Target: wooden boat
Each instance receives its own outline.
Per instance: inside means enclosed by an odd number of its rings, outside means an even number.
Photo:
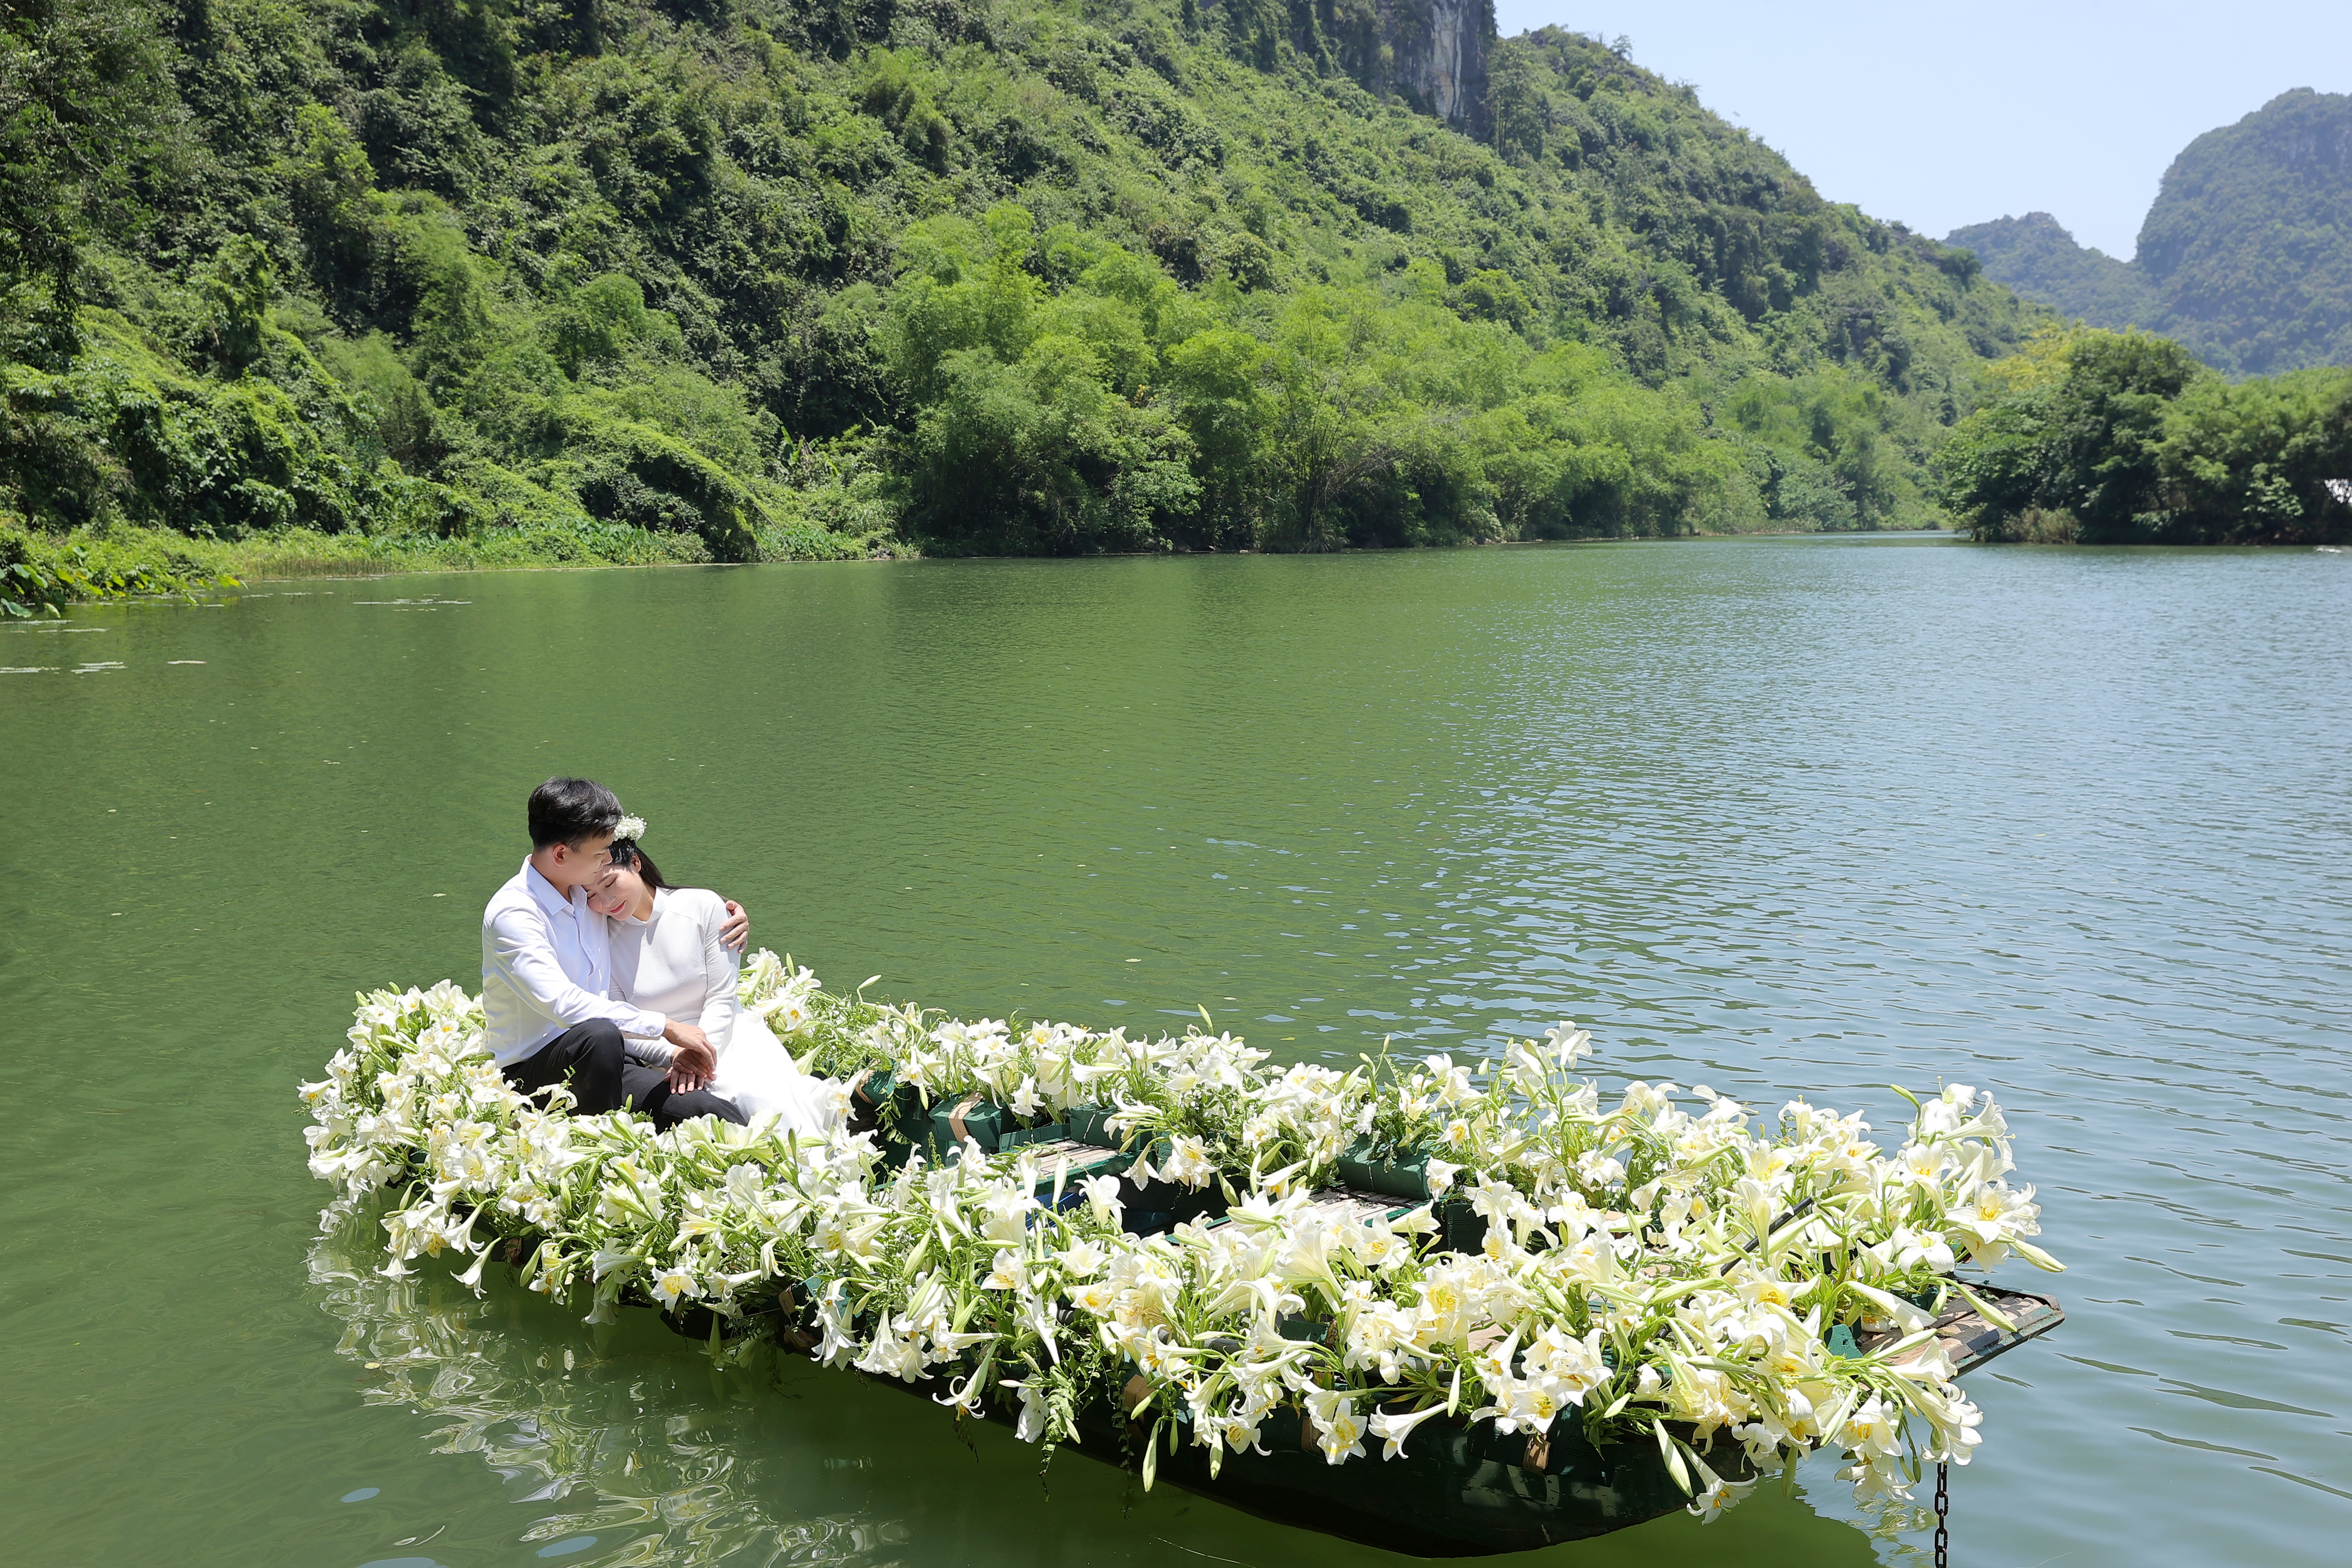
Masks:
[[[1493,1421],[1439,1417],[1423,1425],[1396,1460],[1372,1458],[1327,1464],[1304,1412],[1295,1406],[1273,1414],[1261,1429],[1261,1451],[1228,1453],[1213,1477],[1206,1450],[1187,1441],[1160,1456],[1155,1479],[1270,1521],[1420,1557],[1464,1557],[1520,1552],[1598,1536],[1681,1510],[1689,1501],[1655,1444],[1644,1440],[1596,1449],[1570,1417],[1541,1436],[1497,1433]],[[1027,1146],[1045,1170],[1067,1160],[1066,1203],[1084,1175],[1120,1173],[1129,1230],[1150,1235],[1192,1218],[1221,1223],[1214,1199],[1160,1183],[1139,1185],[1124,1174],[1133,1161],[1093,1121],[1023,1130],[940,1106],[880,1130],[894,1160],[919,1147],[937,1158],[968,1137],[992,1150]],[[2056,1327],[2065,1315],[2055,1299],[1978,1284],[1973,1287],[2014,1325],[2004,1329],[1961,1306],[1942,1312],[1934,1326],[1957,1371],[1964,1373]],[[777,1310],[726,1322],[701,1307],[665,1320],[690,1338],[762,1332],[801,1352],[817,1341],[805,1300],[788,1289],[777,1297]],[[1139,1470],[1148,1432],[1107,1397],[1079,1413],[1077,1453],[1108,1465]],[[1313,1204],[1363,1220],[1403,1215],[1428,1201],[1350,1186],[1316,1194]],[[1443,1243],[1459,1251],[1476,1248],[1486,1226],[1459,1201],[1436,1205]],[[1727,1481],[1751,1479],[1742,1450],[1727,1437],[1707,1452],[1708,1462]],[[868,1379],[929,1400],[946,1389],[937,1377],[912,1382]],[[1832,1338],[1833,1351],[1874,1349],[1841,1329]],[[1147,1391],[1138,1379],[1124,1393],[1130,1409]],[[1011,1426],[1013,1413],[992,1408],[982,1417]],[[530,1246],[516,1242],[507,1256],[520,1264]]]
[[[1519,1552],[1598,1536],[1681,1510],[1690,1500],[1670,1474],[1657,1447],[1646,1441],[1594,1448],[1572,1419],[1561,1419],[1546,1436],[1498,1434],[1492,1421],[1433,1420],[1418,1430],[1400,1458],[1328,1464],[1295,1407],[1266,1422],[1261,1452],[1229,1453],[1213,1479],[1204,1450],[1186,1443],[1159,1459],[1157,1479],[1264,1519],[1419,1557],[1465,1557]],[[2064,1313],[2051,1298],[1979,1288],[2016,1326],[2014,1332],[1997,1328],[1971,1311],[1952,1311],[1937,1320],[1938,1336],[1962,1373],[2057,1326]],[[1139,1465],[1144,1434],[1105,1407],[1082,1415],[1079,1453],[1131,1470]],[[1717,1444],[1708,1460],[1727,1481],[1750,1479],[1741,1450],[1728,1440]]]
[[[1206,1450],[1186,1441],[1160,1456],[1155,1479],[1266,1520],[1414,1556],[1463,1557],[1521,1552],[1605,1534],[1680,1510],[1691,1500],[1648,1440],[1594,1448],[1573,1418],[1559,1419],[1548,1435],[1499,1434],[1493,1421],[1435,1418],[1420,1428],[1396,1460],[1369,1457],[1333,1466],[1326,1461],[1304,1413],[1295,1406],[1275,1413],[1262,1429],[1262,1452],[1227,1453],[1213,1478]],[[2064,1313],[2055,1299],[1976,1285],[2015,1328],[2004,1331],[1966,1308],[1947,1310],[1934,1321],[1937,1336],[1958,1372],[1965,1373],[2057,1326]],[[1080,1414],[1078,1453],[1131,1471],[1139,1468],[1147,1431],[1105,1402]],[[1314,1195],[1314,1205],[1367,1220],[1402,1215],[1418,1205],[1360,1189],[1330,1189]],[[1485,1226],[1465,1208],[1440,1215],[1448,1243],[1475,1248]],[[1750,1479],[1743,1451],[1727,1437],[1706,1456],[1727,1481]],[[933,1397],[945,1386],[935,1379],[908,1384],[883,1378],[882,1385]],[[983,1418],[1011,1426],[1012,1413],[991,1409]],[[1046,1144],[1052,1156],[1079,1152],[1080,1146]],[[1128,1387],[1130,1404],[1146,1392],[1138,1381]],[[1875,1344],[1865,1335],[1855,1348],[1867,1352]]]

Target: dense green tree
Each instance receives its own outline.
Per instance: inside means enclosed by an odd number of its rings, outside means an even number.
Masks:
[[[1940,456],[1947,500],[1980,539],[2062,541],[2089,543],[2226,543],[2319,542],[2352,537],[2352,507],[2328,487],[2352,472],[2352,370],[2314,370],[2231,385],[2201,366],[2183,345],[2147,333],[2078,329],[2047,336],[1992,373],[2011,391],[1963,421]]]
[[[2312,542],[2352,538],[2352,505],[2328,487],[2352,479],[2352,368],[2316,368],[2237,384],[2209,377],[2191,384],[2168,413],[2158,460],[2164,481],[2165,531],[2171,535],[2192,532],[2203,542]]]
[[[2141,230],[2136,261],[2171,310],[2162,326],[2232,373],[2270,373],[2306,365],[2352,363],[2352,95],[2318,93],[2304,89],[2284,94],[2233,125],[2210,132],[2190,143],[2168,168]]]
[[[1946,244],[1966,249],[1978,258],[1990,276],[2072,318],[2111,330],[2160,327],[2170,320],[2171,310],[2143,268],[2081,245],[2051,214],[2032,211],[2021,217],[2010,216],[1955,230],[1946,237]]]
[[[144,9],[97,0],[9,0],[0,7],[0,325],[14,327],[0,348],[55,366],[77,343],[76,309],[83,297],[83,247],[94,222],[131,228],[139,216],[128,204],[128,174],[142,151],[153,158],[168,117],[162,48]]]

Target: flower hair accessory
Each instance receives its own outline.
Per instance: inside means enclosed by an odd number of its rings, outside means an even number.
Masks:
[[[614,831],[614,841],[616,845],[625,843],[633,845],[642,837],[647,829],[647,825],[644,819],[636,816],[625,814],[620,819]]]

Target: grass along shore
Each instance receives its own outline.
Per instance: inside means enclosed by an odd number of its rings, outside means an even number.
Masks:
[[[707,563],[713,558],[698,536],[614,525],[577,529],[501,529],[472,536],[333,534],[301,529],[277,530],[236,540],[198,539],[165,529],[122,524],[58,533],[30,529],[0,514],[0,619],[60,613],[66,605],[159,595],[188,595],[263,580],[506,569]],[[761,559],[772,561],[863,559],[915,553],[889,537],[854,538],[807,525],[762,531]]]

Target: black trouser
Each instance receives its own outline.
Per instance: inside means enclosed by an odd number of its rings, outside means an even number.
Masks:
[[[668,1087],[667,1069],[625,1060],[621,1074],[631,1109],[650,1114],[658,1128],[668,1128],[698,1116],[709,1115],[730,1122],[743,1124],[747,1119],[738,1107],[706,1089],[678,1093]]]
[[[530,1057],[504,1068],[505,1078],[518,1089],[529,1095],[560,1082],[569,1086],[581,1113],[598,1113],[626,1106],[649,1114],[659,1127],[667,1128],[697,1116],[710,1115],[740,1124],[746,1119],[734,1105],[707,1090],[672,1092],[663,1070],[625,1060],[622,1033],[610,1020],[592,1020],[566,1030]]]

